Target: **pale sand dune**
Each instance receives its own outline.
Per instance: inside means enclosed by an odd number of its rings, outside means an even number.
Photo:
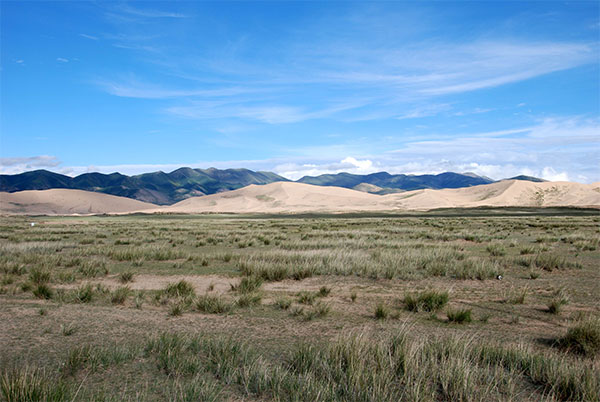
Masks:
[[[127,213],[157,208],[156,205],[135,200],[128,198],[87,191],[67,189],[52,189],[48,190],[26,191],[11,193],[0,192],[0,214],[51,215],[84,215],[110,213]]]
[[[0,193],[0,213],[8,214],[83,215],[109,213],[131,213],[135,212],[154,213],[274,213],[382,211],[427,210],[439,208],[460,208],[486,206],[502,207],[507,206],[537,207],[566,206],[600,208],[600,183],[588,184],[565,182],[544,182],[540,183],[512,180],[467,188],[436,190],[419,190],[381,196],[338,187],[325,187],[299,183],[279,182],[266,185],[251,185],[241,189],[206,196],[189,198],[171,206],[161,207],[127,198],[85,191],[60,189],[11,193]]]
[[[507,206],[540,207],[561,206],[600,207],[600,187],[597,183],[589,185],[569,182],[546,182],[538,183],[515,180],[508,180],[486,185],[455,189],[433,190],[420,190],[398,194],[388,195],[383,197],[398,199],[398,207],[405,209],[427,209],[451,207]]]
[[[600,186],[566,182],[548,182],[538,183],[513,180],[466,188],[437,190],[419,190],[382,196],[336,187],[323,187],[297,183],[281,182],[260,186],[252,185],[235,191],[188,199],[169,207],[161,208],[159,212],[190,213],[215,212],[259,213],[336,212],[412,210],[427,210],[439,208],[491,206],[557,206],[600,207]]]
[[[301,183],[278,182],[265,185],[251,185],[237,190],[200,197],[194,197],[165,208],[161,208],[159,212],[186,213],[209,212],[243,212],[270,213],[293,212],[366,211],[381,210],[382,197],[380,196],[343,188],[317,186]]]

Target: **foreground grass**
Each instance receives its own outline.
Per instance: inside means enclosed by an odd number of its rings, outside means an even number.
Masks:
[[[588,361],[579,361],[537,352],[521,345],[507,346],[448,337],[436,337],[425,340],[413,338],[405,327],[392,335],[379,340],[359,334],[342,337],[325,345],[301,344],[280,359],[269,358],[244,342],[228,337],[215,338],[207,335],[190,336],[174,333],[166,333],[147,339],[144,345],[117,346],[100,348],[85,346],[72,349],[59,372],[51,374],[25,367],[2,369],[2,397],[8,401],[37,400],[66,400],[79,394],[87,398],[95,398],[94,392],[79,381],[82,375],[109,370],[129,362],[151,368],[156,375],[165,377],[168,386],[163,395],[177,395],[176,400],[216,400],[230,392],[243,396],[273,400],[350,401],[401,401],[538,399],[541,395],[557,400],[598,400],[600,396],[600,371]],[[528,395],[517,384],[528,383]],[[141,400],[151,395],[137,394]]]
[[[0,225],[0,318],[7,324],[0,327],[1,400],[425,400],[598,400],[598,318],[600,310],[596,296],[600,262],[598,217],[527,217],[436,218],[247,219],[156,217],[56,218],[31,227],[25,218],[6,218]],[[149,277],[161,277],[160,286],[147,287]],[[218,274],[202,281],[204,274]]]

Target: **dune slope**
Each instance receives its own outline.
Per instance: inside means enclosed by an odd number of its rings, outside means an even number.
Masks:
[[[322,212],[337,211],[380,210],[381,196],[338,187],[325,187],[293,182],[277,182],[265,185],[251,185],[237,190],[201,197],[193,197],[160,210],[166,212],[186,213],[207,212],[247,212],[266,213],[295,212]]]
[[[389,195],[384,197],[396,199],[398,208],[407,209],[424,209],[462,207],[497,206],[544,207],[558,206],[595,207],[600,206],[600,187],[597,183],[593,184],[585,184],[569,182],[535,182],[515,180],[507,180],[485,185],[454,189],[432,190],[419,190],[398,194]]]
[[[157,208],[156,205],[135,200],[128,198],[81,190],[61,189],[52,189],[48,190],[35,190],[10,193],[0,192],[0,213],[5,214],[50,215],[82,215],[112,213],[128,213]]]
[[[276,213],[381,211],[426,210],[441,208],[464,208],[486,206],[502,207],[507,206],[536,207],[564,206],[600,208],[600,183],[588,184],[565,182],[531,182],[515,180],[508,180],[490,184],[456,189],[430,190],[418,190],[394,194],[379,195],[338,187],[327,187],[291,182],[279,182],[263,185],[252,185],[236,190],[199,197],[192,197],[173,205],[164,207],[127,198],[80,190],[58,189],[9,193],[0,193],[0,214],[59,215],[86,215],[90,214],[143,212],[148,213]]]
[[[566,182],[546,182],[538,183],[515,180],[509,180],[490,184],[457,189],[431,190],[419,190],[382,196],[338,187],[325,187],[289,182],[274,183],[261,186],[253,185],[233,191],[201,197],[193,197],[168,207],[160,208],[161,212],[186,213],[219,212],[249,213],[312,212],[390,211],[397,210],[426,210],[440,208],[492,206],[523,206],[536,207],[557,206],[596,207],[600,206],[600,186]]]

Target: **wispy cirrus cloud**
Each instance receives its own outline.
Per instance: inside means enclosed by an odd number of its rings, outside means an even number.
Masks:
[[[128,4],[119,4],[114,7],[113,11],[114,10],[127,14],[140,17],[151,18],[185,18],[189,17],[186,14],[174,12],[155,9],[144,8],[134,7]]]
[[[183,90],[167,87],[161,89],[144,87],[135,83],[117,83],[107,79],[101,87],[112,95],[155,99],[196,97],[201,100],[221,91],[225,93],[247,85],[249,81],[261,92],[268,91],[273,95],[267,103],[262,97],[245,97],[235,116],[276,124],[301,121],[318,117],[320,113],[302,112],[308,103],[319,109],[325,110],[342,98],[360,98],[363,110],[345,118],[349,121],[377,120],[390,118],[405,119],[433,116],[448,112],[453,107],[447,102],[428,104],[433,99],[456,94],[492,88],[591,63],[597,62],[598,46],[584,43],[485,41],[475,41],[469,44],[441,43],[425,46],[395,47],[374,50],[362,48],[336,50],[332,45],[322,44],[320,53],[312,50],[295,54],[296,63],[291,67],[287,64],[262,65],[259,60],[249,61],[239,57],[230,59],[227,71],[221,71],[218,64],[212,66],[207,75],[203,64],[202,80],[212,76],[217,83],[225,74],[227,85],[211,86],[209,90]],[[174,104],[166,111],[180,116],[212,119],[229,115],[221,110],[215,110],[212,116],[201,108],[188,105]],[[451,114],[455,116],[488,112],[490,108],[478,108],[466,111],[456,110]],[[262,79],[249,78],[247,71],[263,71]],[[186,77],[195,86],[193,69]],[[141,49],[144,45],[122,45]],[[277,56],[283,59],[289,57],[284,53]],[[301,101],[294,96],[302,92]]]
[[[96,36],[91,35],[82,33],[80,33],[79,36],[84,38],[96,41],[100,39]]]
[[[207,88],[187,89],[171,88],[139,82],[134,78],[129,80],[113,81],[101,80],[95,81],[96,85],[100,87],[111,95],[122,97],[146,99],[190,98],[188,97],[194,97],[209,98],[235,96],[247,93],[260,91],[259,89],[244,87],[220,87],[213,89]]]
[[[284,124],[331,117],[339,113],[345,112],[362,106],[362,103],[342,103],[333,105],[329,105],[309,110],[303,107],[288,106],[282,105],[266,105],[251,106],[234,101],[227,101],[223,102],[197,102],[192,106],[172,107],[165,110],[169,113],[193,119],[236,118],[251,120],[269,124]]]

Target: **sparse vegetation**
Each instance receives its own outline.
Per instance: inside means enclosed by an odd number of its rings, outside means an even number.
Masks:
[[[599,400],[598,316],[595,304],[600,217],[594,216],[451,216],[442,216],[371,217],[325,216],[271,217],[241,216],[176,216],[48,217],[34,228],[22,217],[6,217],[0,225],[0,312],[3,355],[0,364],[1,400],[343,400]]]
[[[387,306],[382,303],[378,303],[375,308],[375,312],[374,314],[376,319],[385,319],[387,318],[389,314],[389,310]]]
[[[238,297],[236,303],[238,306],[243,308],[252,306],[259,305],[261,304],[262,296],[260,293],[256,292],[254,293],[245,293]]]
[[[248,277],[243,277],[238,285],[231,285],[232,290],[241,293],[251,293],[259,290],[263,283],[263,279],[257,276],[246,276]]]
[[[290,298],[286,297],[278,297],[275,301],[275,306],[280,309],[283,310],[288,310],[292,304],[292,300]]]
[[[188,282],[184,280],[180,280],[179,282],[173,283],[168,284],[164,290],[163,289],[163,294],[167,296],[167,297],[176,298],[194,297],[195,293],[194,287]]]
[[[128,283],[133,281],[134,273],[130,271],[125,271],[127,272],[122,272],[119,276],[119,281],[120,279],[121,283]]]
[[[470,323],[472,320],[472,311],[469,309],[448,309],[447,313],[448,321],[450,322],[462,324],[463,323]]]
[[[591,357],[593,357],[600,354],[600,319],[585,319],[569,327],[566,335],[559,340],[560,346],[572,352]]]
[[[126,286],[125,286],[114,290],[111,294],[111,303],[116,304],[124,304],[131,292],[130,288]]]
[[[433,290],[429,290],[415,294],[408,294],[405,296],[403,301],[407,310],[415,312],[423,311],[430,312],[437,311],[446,305],[449,299],[448,292]]]
[[[232,310],[232,304],[224,300],[218,296],[210,295],[206,294],[198,297],[195,304],[197,310],[201,312],[213,314],[221,314],[226,313]]]
[[[53,292],[51,288],[47,285],[43,283],[38,285],[34,288],[33,292],[34,296],[40,299],[51,299],[53,295]]]

